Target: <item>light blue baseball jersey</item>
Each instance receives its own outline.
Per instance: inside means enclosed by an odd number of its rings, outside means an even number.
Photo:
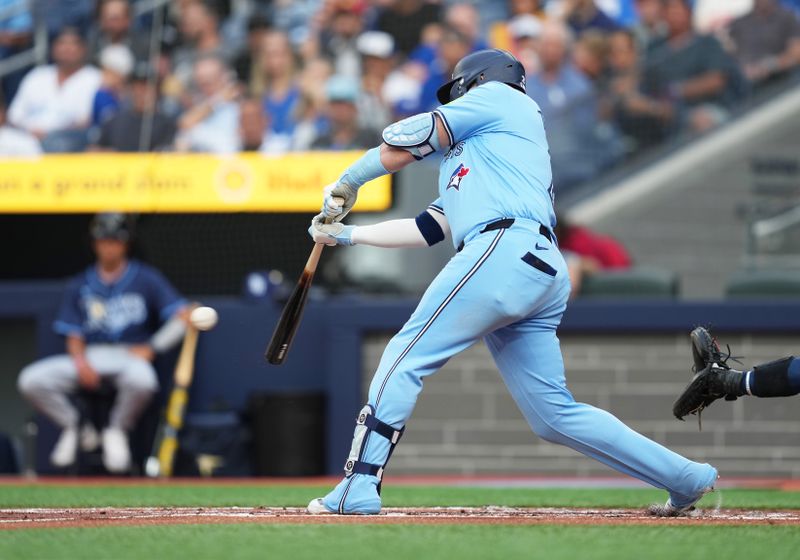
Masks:
[[[536,221],[551,228],[555,226],[553,203],[552,178],[548,148],[541,111],[535,101],[523,93],[501,82],[489,82],[473,89],[461,97],[435,110],[442,119],[452,146],[442,159],[439,180],[439,200],[433,204],[443,207],[451,229],[454,246],[458,246],[470,232],[501,218],[525,218]]]

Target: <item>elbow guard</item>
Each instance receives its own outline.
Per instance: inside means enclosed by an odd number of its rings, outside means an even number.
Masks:
[[[390,146],[406,150],[419,160],[433,153],[441,148],[436,130],[436,120],[433,113],[422,113],[399,121],[385,128],[382,134],[383,141]]]
[[[443,240],[445,236],[443,229],[433,216],[426,210],[425,210],[415,218],[415,222],[427,244],[431,246]]]

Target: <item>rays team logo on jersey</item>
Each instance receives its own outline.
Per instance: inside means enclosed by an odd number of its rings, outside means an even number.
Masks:
[[[470,168],[464,166],[462,162],[456,169],[452,174],[447,185],[446,189],[455,188],[453,189],[460,190],[461,181],[470,173]]]
[[[86,328],[88,332],[102,331],[108,333],[117,333],[121,332],[130,326],[144,323],[147,318],[147,307],[143,297],[137,293],[124,293],[106,299],[94,294],[84,298],[83,303],[86,313]]]

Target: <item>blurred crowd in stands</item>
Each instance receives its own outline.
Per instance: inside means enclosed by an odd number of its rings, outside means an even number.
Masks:
[[[557,187],[573,185],[660,143],[707,130],[726,122],[750,93],[791,74],[800,63],[800,0],[493,0],[477,1],[373,0],[178,0],[164,3],[151,0],[0,0],[0,47],[3,105],[0,115],[0,153],[11,155],[92,150],[129,152],[159,150],[228,153],[245,150],[277,155],[291,150],[367,148],[378,143],[381,129],[396,119],[436,107],[436,88],[449,78],[456,61],[472,51],[493,46],[509,50],[525,64],[529,94],[540,104],[545,118]],[[49,38],[49,63],[31,68],[15,68],[6,64],[44,37]]]

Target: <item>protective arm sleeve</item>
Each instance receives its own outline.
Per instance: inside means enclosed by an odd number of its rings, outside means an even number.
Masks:
[[[414,218],[391,220],[371,225],[355,227],[352,233],[353,243],[385,248],[418,247],[425,247],[433,245],[431,233],[424,231],[420,226],[420,218],[423,214],[429,217],[422,220],[431,219],[439,229],[437,241],[445,238],[449,233],[449,226],[444,215],[427,210],[415,219]]]

